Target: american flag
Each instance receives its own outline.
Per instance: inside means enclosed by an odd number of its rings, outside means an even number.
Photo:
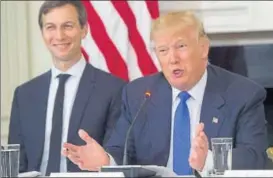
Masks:
[[[89,30],[87,36],[82,42],[82,50],[85,57],[93,66],[103,70],[128,81],[157,72],[160,68],[154,53],[152,51],[150,43],[150,31],[152,19],[158,18],[159,13],[158,1],[154,0],[150,1],[123,1],[119,0],[105,1],[91,1],[81,0],[87,10]]]

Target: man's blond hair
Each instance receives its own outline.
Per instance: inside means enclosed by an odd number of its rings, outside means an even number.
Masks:
[[[179,11],[171,12],[164,14],[163,14],[152,22],[151,34],[151,38],[153,38],[153,34],[158,31],[164,29],[165,29],[176,26],[187,27],[191,26],[195,28],[198,32],[198,38],[205,37],[207,38],[207,36],[204,29],[203,24],[196,16],[193,11],[187,10],[183,11]]]

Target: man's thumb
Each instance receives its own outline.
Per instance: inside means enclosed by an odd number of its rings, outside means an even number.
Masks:
[[[88,144],[88,143],[92,143],[93,141],[93,139],[89,136],[87,132],[82,129],[80,129],[78,133],[80,138]]]
[[[194,135],[198,136],[200,133],[201,132],[204,130],[204,123],[200,122],[202,123],[200,123],[197,125],[196,134]]]

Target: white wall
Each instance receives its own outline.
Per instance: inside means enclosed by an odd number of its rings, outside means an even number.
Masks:
[[[161,13],[165,13],[169,11],[175,10],[188,9],[194,10],[203,20],[205,28],[210,37],[212,45],[221,45],[244,44],[252,44],[269,43],[273,43],[273,22],[270,17],[273,17],[273,1],[160,1],[160,9]]]
[[[207,32],[211,33],[228,32],[239,32],[260,31],[273,30],[273,21],[269,19],[273,14],[273,1],[160,1],[160,10],[162,14],[169,11],[187,9],[194,10],[200,17],[203,21],[206,28],[207,26]]]
[[[29,52],[29,44],[28,21],[24,20],[27,16],[27,5],[26,1],[2,1],[1,4],[1,124],[1,141],[5,140],[7,132],[9,114],[10,112],[12,98],[15,87],[29,79],[30,75]]]
[[[38,23],[38,15],[39,9],[43,1],[28,1],[29,9],[29,13],[27,19],[29,20],[30,34],[30,55],[31,57],[30,66],[31,71],[30,72],[32,77],[36,76],[44,72],[50,68],[51,66],[51,56],[46,47],[44,44]]]

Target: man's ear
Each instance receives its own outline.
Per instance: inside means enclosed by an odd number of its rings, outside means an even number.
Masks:
[[[87,22],[82,28],[82,36],[81,36],[83,40],[86,36],[88,31],[88,27]]]
[[[210,45],[210,41],[209,41],[208,37],[202,37],[200,38],[200,42],[201,54],[202,58],[207,59],[209,52]]]

